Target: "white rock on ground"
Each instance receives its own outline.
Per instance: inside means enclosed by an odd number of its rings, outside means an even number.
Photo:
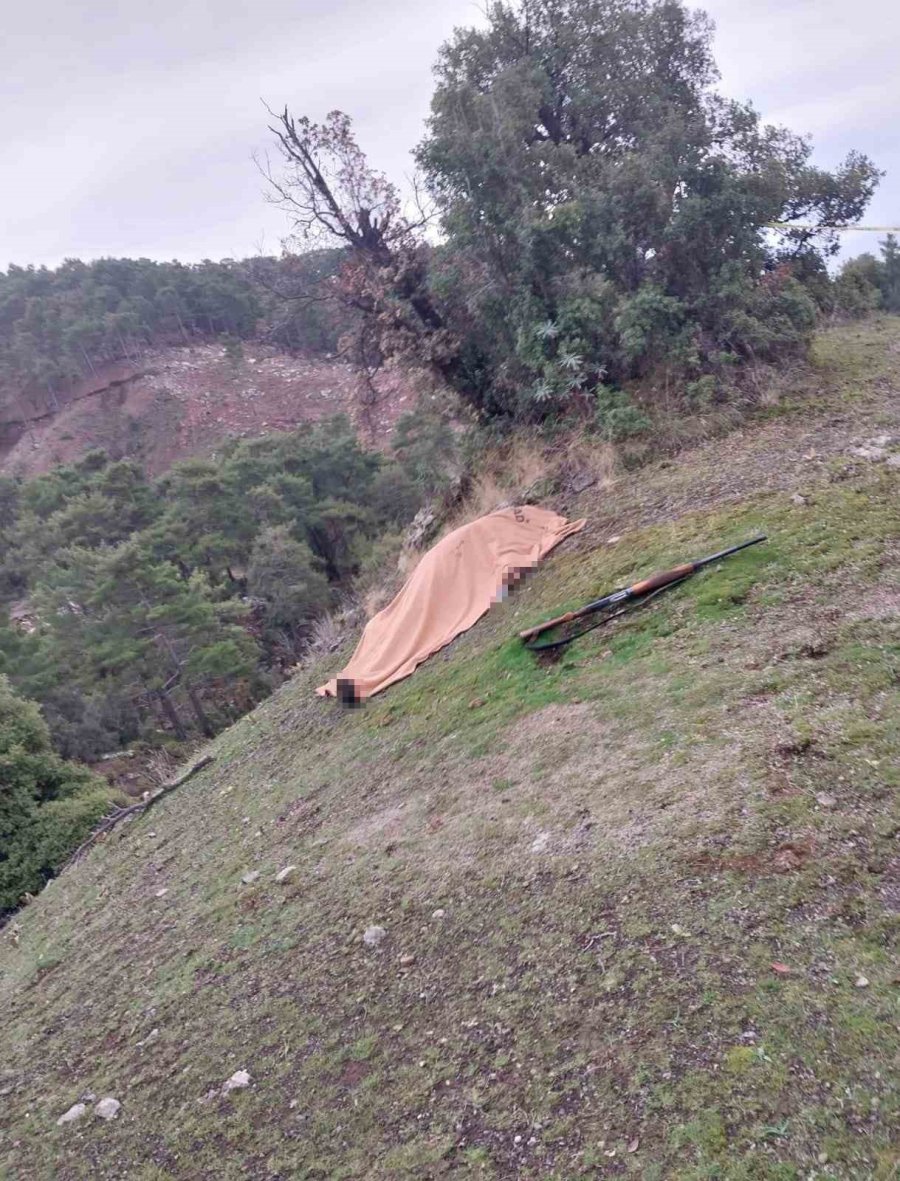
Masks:
[[[87,1112],[87,1104],[80,1102],[70,1107],[66,1112],[57,1119],[57,1125],[63,1125],[74,1122],[82,1117]]]
[[[281,869],[275,876],[275,881],[279,883],[284,883],[297,868],[295,865],[288,865]]]
[[[222,1093],[226,1094],[233,1090],[244,1088],[250,1085],[251,1077],[249,1073],[245,1070],[238,1070],[222,1085]]]
[[[251,885],[259,879],[260,875],[260,871],[255,870],[249,871],[242,875],[241,879],[241,883],[245,885]]]
[[[363,935],[363,941],[368,946],[377,946],[383,941],[387,934],[386,930],[380,926],[374,925],[367,928]]]
[[[121,1103],[113,1097],[105,1097],[98,1102],[94,1110],[96,1116],[105,1120],[113,1120],[117,1117],[121,1108]]]

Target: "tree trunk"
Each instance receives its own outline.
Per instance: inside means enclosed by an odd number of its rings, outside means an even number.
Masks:
[[[202,703],[194,687],[185,681],[185,688],[195,715],[201,730],[206,737],[214,737],[215,731],[203,708]]]
[[[182,741],[187,741],[188,736],[179,716],[173,705],[169,696],[163,689],[156,690],[156,696],[162,709],[164,715],[169,721],[179,740]]]

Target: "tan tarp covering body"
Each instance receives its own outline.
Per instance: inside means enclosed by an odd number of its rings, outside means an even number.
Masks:
[[[352,680],[357,698],[365,698],[410,675],[418,665],[469,628],[499,599],[505,582],[536,565],[557,543],[583,527],[584,520],[572,522],[550,511],[532,505],[499,510],[451,532],[425,554],[395,599],[370,620],[350,661],[338,677],[317,689],[320,695],[336,696],[338,679]]]

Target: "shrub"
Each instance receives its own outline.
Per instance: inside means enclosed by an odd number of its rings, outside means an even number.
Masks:
[[[49,731],[36,704],[15,696],[6,678],[0,675],[0,914],[15,909],[24,893],[33,893],[41,888],[74,848],[81,842],[109,805],[107,788],[85,769],[64,761],[51,750]]]

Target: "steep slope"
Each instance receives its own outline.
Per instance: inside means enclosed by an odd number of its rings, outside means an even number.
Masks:
[[[0,474],[30,477],[75,459],[92,448],[101,447],[114,455],[139,459],[151,474],[158,474],[179,459],[211,453],[225,438],[258,436],[341,413],[358,418],[357,377],[347,363],[290,356],[258,343],[244,342],[242,358],[230,359],[223,344],[200,344],[149,350],[136,363],[120,362],[98,367],[97,375],[60,394],[54,406],[20,407],[18,416],[0,424]],[[416,394],[410,379],[395,371],[377,377],[378,398],[360,428],[367,439],[376,445],[384,444],[400,414],[413,406]]]
[[[591,516],[591,529],[559,550],[523,589],[411,678],[356,712],[314,699],[311,689],[342,657],[308,669],[210,746],[217,763],[50,886],[0,937],[0,1166],[10,1178],[561,1178],[890,1178],[896,1176],[896,917],[900,909],[900,627],[900,321],[832,332],[819,343],[819,378],[802,406],[556,507]],[[582,639],[557,662],[538,665],[513,639],[516,629],[640,573],[763,530],[771,541],[691,581],[642,615]],[[122,1102],[117,1120],[55,1121],[87,1091]],[[250,1085],[223,1093],[224,1081],[244,1069]]]

